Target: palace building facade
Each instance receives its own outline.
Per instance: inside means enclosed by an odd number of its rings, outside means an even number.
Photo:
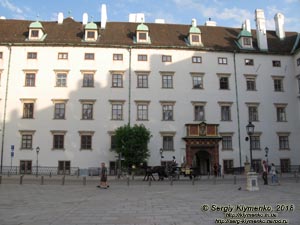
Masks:
[[[244,139],[248,136],[246,126],[250,121],[255,127],[251,140],[253,165],[258,166],[266,157],[265,147],[269,149],[267,156],[269,162],[273,162],[284,170],[288,170],[289,165],[300,165],[300,107],[299,103],[300,89],[300,34],[296,32],[285,32],[284,27],[284,16],[279,13],[274,16],[276,31],[266,30],[264,12],[258,9],[255,13],[256,29],[251,29],[249,19],[240,28],[220,27],[211,21],[200,27],[193,18],[191,25],[135,22],[107,22],[106,17],[102,16],[101,22],[88,22],[85,15],[83,21],[78,22],[60,15],[57,22],[0,19],[0,84],[1,166],[19,166],[24,173],[31,173],[37,162],[36,147],[40,148],[38,155],[38,166],[57,167],[61,170],[67,170],[71,167],[89,168],[99,166],[100,162],[106,162],[113,172],[118,157],[113,151],[115,129],[126,124],[142,124],[151,131],[152,137],[149,144],[151,155],[148,162],[152,166],[171,161],[174,155],[179,164],[197,167],[202,174],[211,173],[214,164],[220,164],[225,173],[231,171],[235,167],[243,167],[245,162],[250,159],[250,143]]]

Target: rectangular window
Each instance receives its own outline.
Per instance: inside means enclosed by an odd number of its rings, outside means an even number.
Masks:
[[[274,91],[277,92],[283,92],[283,79],[280,78],[276,79],[278,78],[274,79]]]
[[[227,65],[227,58],[223,57],[218,57],[218,64],[222,64]]]
[[[39,38],[39,30],[31,30],[31,37],[37,38],[38,36]]]
[[[286,114],[285,107],[278,107],[276,108],[277,114],[277,121],[280,122],[286,122]]]
[[[297,58],[297,66],[300,66],[300,58]]]
[[[224,121],[231,121],[231,107],[229,106],[221,106],[221,120]]]
[[[192,63],[202,63],[202,57],[200,56],[193,56],[192,59]]]
[[[82,106],[82,119],[85,120],[92,120],[93,118],[93,104],[83,103]]]
[[[252,59],[245,59],[245,65],[248,65],[253,66],[254,64],[254,60]]]
[[[121,74],[112,74],[112,87],[117,88],[122,88],[123,86],[123,75]]]
[[[85,53],[84,58],[86,60],[94,60],[94,56],[95,58],[94,53]]]
[[[243,45],[246,46],[251,46],[251,38],[245,37],[243,37]]]
[[[33,119],[34,113],[34,103],[24,103],[23,106],[23,118],[29,119]]]
[[[219,81],[220,83],[220,89],[223,90],[229,90],[229,81],[228,77],[220,77]]]
[[[196,42],[196,43],[200,42],[200,36],[198,35],[191,35],[192,39],[192,42]]]
[[[22,137],[21,149],[32,149],[32,143],[33,135],[31,134],[23,134]]]
[[[117,147],[117,140],[115,135],[111,135],[111,149],[116,149]]]
[[[36,74],[34,73],[26,73],[25,76],[25,86],[28,87],[34,87],[35,85],[35,80]]]
[[[57,73],[56,76],[56,87],[66,87],[67,85],[67,73]]]
[[[225,150],[232,150],[232,136],[222,136],[222,149]]]
[[[172,121],[173,119],[173,105],[163,105],[162,108],[163,113],[163,117],[162,120],[165,121]]]
[[[246,78],[247,91],[256,91],[256,79],[254,78]]]
[[[113,54],[113,60],[116,61],[122,61],[123,59],[123,54]]]
[[[163,150],[174,150],[173,136],[163,136]]]
[[[173,88],[173,75],[162,75],[162,88]]]
[[[292,172],[291,171],[291,164],[290,159],[280,159],[280,168],[282,173]]]
[[[195,105],[194,108],[194,120],[197,121],[205,121],[205,109],[203,105]]]
[[[95,39],[95,31],[87,31],[87,38],[90,39]]]
[[[203,89],[203,76],[192,76],[193,85],[193,89]]]
[[[28,52],[27,55],[27,59],[37,59],[37,52]]]
[[[289,148],[289,137],[286,135],[279,135],[279,149],[282,150],[288,150]]]
[[[68,59],[68,53],[63,52],[59,52],[61,53],[58,53],[58,59],[64,59],[64,60]]]
[[[143,32],[139,32],[138,36],[139,38],[139,40],[146,40],[147,36],[147,33]]]
[[[137,107],[137,120],[148,120],[148,104],[138,104]]]
[[[140,88],[148,88],[148,75],[144,74],[138,74],[137,77],[137,87]]]
[[[162,62],[172,62],[172,56],[170,55],[162,55]]]
[[[85,73],[84,75],[83,73],[83,87],[94,87],[94,74]]]
[[[147,55],[141,54],[139,54],[138,57],[138,61],[147,61]]]
[[[61,175],[70,175],[71,169],[71,162],[69,161],[58,161],[58,174]]]
[[[252,150],[258,150],[262,149],[260,147],[260,136],[252,135],[251,138],[251,146]]]
[[[23,174],[32,174],[32,161],[30,160],[20,160],[20,173]]]
[[[0,59],[4,58],[3,57],[3,52],[0,52]]]
[[[64,149],[64,135],[62,134],[54,134],[53,137],[53,149]]]
[[[112,104],[112,120],[122,120],[123,118],[123,104]]]
[[[230,173],[234,173],[233,168],[234,167],[233,160],[223,160],[224,173],[228,174]]]
[[[54,115],[54,119],[65,119],[65,103],[55,103]]]
[[[249,121],[258,121],[258,107],[256,106],[249,106],[248,109]]]
[[[84,150],[91,150],[92,148],[92,135],[81,135],[81,149]]]
[[[272,63],[273,67],[281,67],[281,61],[277,60],[273,60]]]

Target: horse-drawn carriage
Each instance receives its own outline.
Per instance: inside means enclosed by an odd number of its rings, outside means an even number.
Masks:
[[[177,180],[179,179],[180,171],[180,167],[177,167],[177,165],[170,165],[168,166],[157,166],[149,167],[145,168],[145,175],[143,180],[145,181],[146,180],[148,181],[149,179],[154,180],[156,180],[154,176],[155,175],[159,176],[158,177],[158,180],[163,180],[166,178]]]

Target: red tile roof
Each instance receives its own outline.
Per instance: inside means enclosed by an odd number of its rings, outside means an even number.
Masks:
[[[151,44],[135,44],[133,40],[138,23],[120,22],[106,22],[106,28],[99,31],[100,37],[96,42],[83,42],[84,31],[84,27],[81,22],[77,22],[70,18],[65,18],[62,25],[55,22],[45,22],[41,21],[45,32],[47,35],[44,41],[27,41],[29,24],[34,21],[18,20],[7,20],[9,19],[0,20],[0,44],[12,43],[12,44],[35,45],[90,45],[102,47],[108,46],[112,47],[117,46],[129,46],[147,48],[176,48],[193,49],[217,51],[246,51],[240,49],[236,43],[238,35],[242,29],[225,27],[198,26],[200,27],[202,34],[203,47],[188,46],[185,40],[188,35],[190,25],[168,24],[163,24],[147,23],[151,40]],[[286,32],[286,37],[283,41],[277,38],[275,31],[267,31],[269,53],[282,54],[290,54],[295,44],[298,32]],[[249,51],[259,52],[257,48],[256,31],[252,30],[254,50]],[[100,28],[100,22],[96,23]]]

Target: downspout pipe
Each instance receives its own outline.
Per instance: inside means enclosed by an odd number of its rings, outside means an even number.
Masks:
[[[239,94],[237,80],[237,73],[236,56],[236,51],[233,52],[234,66],[234,70],[235,86],[236,102],[237,118],[238,132],[238,136],[239,154],[239,166],[241,169],[242,165],[242,161],[241,146],[241,142],[240,125],[240,119],[239,102]]]
[[[132,92],[131,87],[131,82],[132,78],[131,71],[132,67],[131,63],[132,59],[131,60],[132,56],[132,48],[130,45],[128,49],[129,53],[129,67],[128,71],[129,75],[128,73],[129,78],[127,79],[129,79],[128,90],[128,124],[130,127],[131,123],[131,90]]]
[[[1,161],[0,170],[0,174],[2,174],[3,165],[4,151],[4,142],[5,138],[6,120],[7,104],[9,89],[9,82],[11,62],[11,54],[12,50],[11,47],[11,43],[8,44],[9,56],[7,72],[6,87],[5,93],[4,108],[3,113],[2,130],[1,148]]]

